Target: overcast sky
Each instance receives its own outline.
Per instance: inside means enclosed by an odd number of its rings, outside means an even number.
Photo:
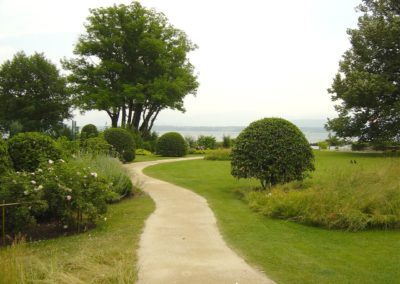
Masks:
[[[142,4],[165,14],[174,26],[185,31],[189,38],[200,47],[189,55],[199,77],[200,86],[196,97],[187,97],[185,104],[187,112],[183,114],[173,111],[165,111],[159,115],[157,125],[205,125],[212,126],[245,125],[256,119],[273,116],[291,119],[324,119],[335,116],[333,104],[327,91],[338,68],[338,63],[343,52],[351,46],[345,29],[356,27],[358,15],[354,9],[362,0],[288,0],[284,1],[258,0],[237,1],[233,0],[142,0]],[[84,32],[83,24],[91,8],[122,3],[127,4],[131,1],[85,0],[71,0],[67,1],[49,0],[0,0],[0,63],[11,58],[18,51],[23,50],[29,55],[35,51],[42,52],[55,63],[59,64],[60,58],[73,56],[72,51],[79,34]],[[82,116],[78,114],[75,118],[80,126],[89,122],[98,125],[111,124],[105,114],[93,112]]]

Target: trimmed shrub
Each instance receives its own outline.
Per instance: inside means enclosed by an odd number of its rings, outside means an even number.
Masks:
[[[278,118],[265,118],[252,123],[239,134],[232,151],[231,174],[237,178],[254,178],[259,179],[263,188],[269,187],[276,184],[289,182],[295,180],[303,180],[307,173],[314,170],[314,156],[311,148],[303,133],[293,124],[286,120]]]
[[[149,151],[145,149],[136,149],[135,153],[137,157],[137,155],[149,156],[152,156],[153,154]]]
[[[51,160],[55,160],[60,159],[61,155],[61,151],[57,147],[53,139],[43,134],[36,132],[27,132],[25,133],[21,133],[15,136],[8,140],[8,150],[13,163],[15,169],[19,171],[20,170],[33,171],[39,166],[40,162]]]
[[[119,153],[121,161],[126,162],[130,162],[134,160],[135,156],[135,144],[134,140],[132,136],[126,129],[118,128],[111,128],[104,131],[104,138],[109,144],[113,146],[114,150]]]
[[[230,136],[225,136],[224,134],[222,144],[223,149],[224,148],[230,148],[232,143],[231,144],[231,140]]]
[[[175,157],[180,157],[186,155],[187,147],[186,143],[182,135],[176,132],[169,132],[164,134],[158,139],[157,144],[157,154],[164,156]]]
[[[197,145],[204,148],[205,149],[215,149],[217,145],[216,138],[212,136],[208,136],[200,135],[197,140]]]
[[[0,176],[7,172],[11,170],[12,166],[10,158],[8,152],[7,143],[3,140],[0,137]]]
[[[83,127],[81,131],[80,136],[81,140],[85,140],[85,139],[97,137],[98,135],[99,134],[96,126],[92,124],[88,124],[84,126]]]

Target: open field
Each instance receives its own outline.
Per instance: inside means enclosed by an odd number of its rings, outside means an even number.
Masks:
[[[307,226],[288,221],[268,218],[251,210],[242,197],[243,189],[258,186],[258,181],[250,180],[242,180],[238,181],[231,177],[229,161],[213,161],[197,160],[191,161],[153,166],[145,170],[146,174],[186,187],[205,197],[217,217],[219,227],[227,242],[250,262],[262,268],[273,279],[279,283],[396,283],[400,277],[400,230],[369,230],[358,232],[351,232],[336,230],[330,230]],[[398,163],[399,159],[385,158],[380,155],[368,154],[338,153],[325,152],[317,153],[316,160],[317,171],[313,174],[315,182],[322,179],[329,181],[328,175],[337,178],[330,173],[347,172],[356,166],[349,161],[356,160],[358,168],[369,171],[387,166],[388,163]]]
[[[137,275],[136,258],[136,251],[140,235],[146,218],[154,209],[154,203],[146,194],[124,200],[117,204],[110,205],[106,217],[95,229],[82,234],[32,243],[28,243],[0,249],[0,283],[134,283]]]

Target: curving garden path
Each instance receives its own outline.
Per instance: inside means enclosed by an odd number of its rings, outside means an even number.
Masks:
[[[205,199],[189,190],[175,185],[146,176],[141,172],[145,167],[161,163],[193,159],[187,158],[185,159],[177,159],[135,163],[127,166],[129,170],[144,191],[149,194],[156,204],[156,210],[147,220],[141,238],[138,253],[138,283],[148,284],[159,283],[186,283],[208,283],[275,283],[262,273],[251,267],[241,258],[228,247],[218,230],[215,218]]]

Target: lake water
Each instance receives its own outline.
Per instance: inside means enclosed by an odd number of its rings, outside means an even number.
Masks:
[[[214,136],[218,141],[222,141],[223,136],[229,136],[232,138],[236,138],[239,134],[245,127],[233,126],[235,127],[186,127],[164,126],[155,126],[153,130],[157,132],[160,135],[164,134],[164,133],[173,131],[179,133],[185,137],[189,136],[197,139],[199,135]],[[310,143],[313,143],[324,140],[328,138],[328,132],[324,128],[320,127],[300,127],[301,131],[303,132]]]

